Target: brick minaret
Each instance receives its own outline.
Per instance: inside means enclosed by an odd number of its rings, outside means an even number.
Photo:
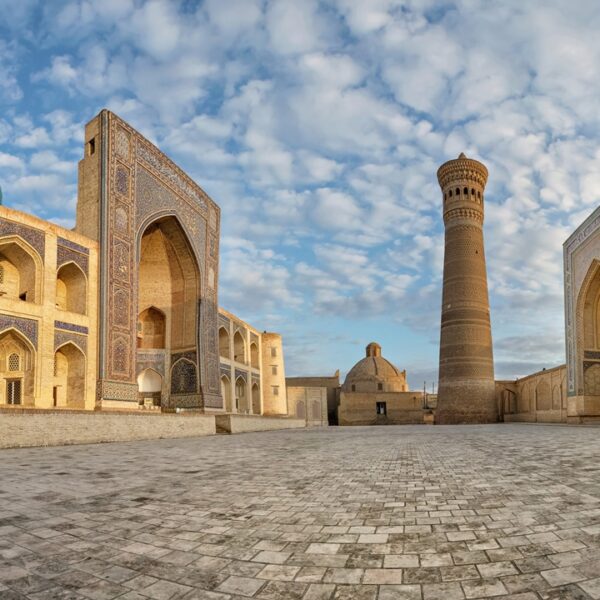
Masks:
[[[439,168],[437,175],[443,195],[443,213],[445,228],[445,246],[441,321],[438,406],[435,417],[436,423],[476,423],[495,422],[497,418],[494,383],[493,355],[483,235],[484,204],[484,190],[488,175],[487,167],[461,153],[458,159],[448,161]]]

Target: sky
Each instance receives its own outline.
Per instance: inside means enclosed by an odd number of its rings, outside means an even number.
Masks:
[[[82,0],[45,2],[0,0],[0,180],[5,204],[71,228],[75,218],[78,161],[82,156],[83,126],[104,107],[114,111],[151,140],[194,178],[222,209],[219,304],[255,326],[283,334],[287,376],[344,373],[363,356],[367,342],[380,342],[384,356],[406,371],[412,388],[430,387],[437,377],[443,246],[441,195],[435,174],[439,165],[462,152],[487,164],[485,238],[497,378],[512,378],[564,362],[562,243],[600,202],[600,10],[595,0],[502,0],[399,1],[395,0]]]

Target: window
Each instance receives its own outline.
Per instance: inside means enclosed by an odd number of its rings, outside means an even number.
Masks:
[[[463,190],[464,195],[468,195],[469,191],[468,188],[465,187]]]
[[[21,404],[21,379],[15,379],[13,380],[7,380],[6,385],[6,396],[8,404],[16,405]]]
[[[277,349],[276,347],[272,347],[271,350],[271,357],[276,357],[277,355]]]
[[[386,402],[377,402],[376,405],[376,411],[377,415],[387,415],[387,409]]]
[[[278,373],[278,369],[276,365],[271,365],[272,375],[277,375]]]
[[[458,197],[460,194],[460,188],[456,188],[456,191],[455,192]]]
[[[352,392],[355,392],[356,390],[356,385],[354,384],[352,384],[351,389]]]
[[[278,396],[279,394],[279,386],[272,386],[272,393],[274,396]]]
[[[378,383],[378,390],[381,391],[383,390],[383,385],[382,383]]]
[[[20,369],[20,358],[18,354],[14,353],[13,353],[9,356],[8,361],[8,370],[11,371],[19,371]]]
[[[94,154],[95,152],[95,138],[92,138],[88,143],[88,153],[90,156]]]

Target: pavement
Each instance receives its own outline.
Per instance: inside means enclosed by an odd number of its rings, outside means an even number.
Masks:
[[[224,436],[0,451],[0,600],[243,600],[444,600],[486,598],[521,600],[550,599],[600,599],[600,428],[501,424],[480,426],[389,426],[280,431]]]

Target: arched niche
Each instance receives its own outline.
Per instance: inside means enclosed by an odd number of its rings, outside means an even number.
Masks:
[[[60,266],[57,272],[56,289],[56,307],[61,310],[82,314],[86,314],[87,310],[87,281],[85,275],[79,266],[72,262]]]
[[[85,408],[85,357],[82,351],[74,343],[69,342],[55,351],[54,362],[53,403],[56,407],[78,408],[82,409]]]
[[[235,386],[236,406],[237,412],[244,413],[248,412],[247,395],[247,387],[246,382],[243,377],[237,377]]]
[[[260,368],[259,367],[259,360],[258,345],[254,342],[253,341],[250,345],[250,352],[251,366],[256,369]]]
[[[221,386],[221,394],[223,399],[224,405],[226,412],[232,412],[232,406],[231,383],[229,377],[225,375],[222,375],[220,380]]]
[[[246,364],[247,360],[246,357],[246,344],[244,338],[238,329],[234,335],[234,361],[241,363]]]
[[[167,329],[165,337],[166,347],[172,351],[196,347],[198,328],[198,300],[200,296],[200,272],[191,245],[185,232],[175,217],[170,216],[155,221],[146,227],[141,238],[138,280],[138,314],[150,306],[162,312],[167,316],[166,323]]]
[[[155,406],[160,406],[162,398],[163,378],[157,371],[151,368],[147,368],[140,372],[137,378],[139,403],[145,405],[149,403]]]
[[[137,378],[139,392],[146,393],[150,393],[161,392],[162,388],[162,377],[156,370],[149,368],[142,371]]]
[[[141,312],[138,318],[138,333],[137,337],[138,343],[138,348],[143,349],[164,349],[166,342],[165,338],[166,324],[166,318],[164,312],[152,306]]]
[[[19,332],[13,329],[9,329],[0,334],[0,378],[4,381],[0,382],[0,396],[2,404],[34,406],[35,366],[35,350],[29,341]]]
[[[230,336],[228,330],[224,327],[219,327],[219,352],[221,358],[231,359],[230,344]]]
[[[39,254],[23,240],[16,235],[0,239],[0,296],[9,299],[37,303],[41,303],[41,293],[43,266]]]

